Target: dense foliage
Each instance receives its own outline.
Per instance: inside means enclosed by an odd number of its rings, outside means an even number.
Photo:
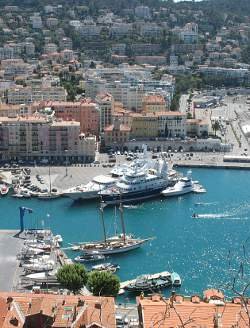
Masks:
[[[58,270],[57,275],[57,279],[60,284],[65,288],[69,289],[75,293],[79,290],[86,284],[87,280],[87,274],[86,270],[83,265],[79,264],[68,264],[63,266]]]
[[[103,296],[116,296],[118,293],[120,285],[119,278],[111,273],[109,272],[104,272],[94,271],[89,274],[88,281],[88,286],[89,290],[94,294],[92,295],[98,296],[102,295]]]

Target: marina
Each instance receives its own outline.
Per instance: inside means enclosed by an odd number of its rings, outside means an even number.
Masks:
[[[89,262],[84,263],[89,271],[93,266],[107,262],[119,265],[121,269],[116,273],[122,281],[132,280],[145,273],[152,274],[163,271],[178,272],[183,282],[179,288],[181,293],[191,294],[211,286],[216,287],[227,281],[228,273],[227,251],[231,250],[238,256],[234,256],[235,266],[239,263],[242,249],[242,243],[248,238],[250,210],[248,205],[249,197],[248,189],[242,187],[248,183],[249,176],[245,170],[224,170],[192,169],[192,179],[200,181],[208,193],[203,194],[191,194],[168,198],[160,197],[133,205],[125,205],[123,209],[126,223],[126,234],[144,237],[156,237],[132,252],[114,255],[106,260],[97,263]],[[47,227],[64,238],[62,247],[69,258],[73,259],[82,253],[71,250],[71,246],[80,242],[91,242],[95,240],[103,240],[103,232],[99,214],[99,202],[94,201],[74,203],[70,198],[58,198],[45,203],[36,198],[22,199],[7,196],[0,198],[2,213],[0,224],[0,229],[18,229],[19,225],[18,206],[27,206],[33,209],[33,213],[27,215],[25,225],[35,228]],[[108,236],[114,236],[118,233],[122,234],[122,230],[118,222],[114,225],[115,218],[114,207],[106,207],[105,212],[105,223]],[[193,220],[192,215],[195,211],[199,216],[199,220]],[[168,295],[171,289],[163,289],[164,294]],[[179,170],[186,177],[187,170]],[[44,176],[42,167],[39,173],[35,173]],[[101,174],[96,167],[96,175]],[[82,179],[91,179],[84,175]],[[39,279],[36,275],[31,279]],[[70,176],[64,179],[71,180]],[[72,173],[75,168],[71,168]]]

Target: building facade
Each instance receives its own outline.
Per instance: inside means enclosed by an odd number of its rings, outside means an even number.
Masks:
[[[83,134],[80,133],[80,122],[54,120],[51,118],[43,116],[34,115],[32,116],[28,116],[11,118],[5,117],[0,117],[0,150],[1,160],[12,160],[39,161],[43,159],[47,159],[52,162],[61,162],[66,161],[74,163],[78,162],[83,163],[93,161],[95,157],[96,137],[87,137]]]
[[[54,111],[56,119],[57,117],[66,121],[75,121],[80,122],[81,133],[90,134],[97,136],[99,135],[100,118],[100,114],[98,105],[89,99],[85,99],[85,100],[77,102],[55,101],[46,101],[33,103],[31,106],[32,112],[46,108],[49,108]]]

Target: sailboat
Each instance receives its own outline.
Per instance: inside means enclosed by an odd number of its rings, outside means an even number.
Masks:
[[[142,246],[146,242],[153,238],[144,238],[146,239],[138,238],[134,238],[132,235],[126,234],[124,221],[123,214],[123,207],[121,202],[119,207],[120,213],[121,222],[122,230],[122,234],[117,235],[107,238],[106,231],[104,219],[104,209],[107,204],[101,201],[100,208],[100,216],[102,224],[104,239],[103,241],[97,241],[82,243],[77,244],[79,250],[83,251],[84,254],[94,254],[97,252],[101,255],[110,255],[127,252],[138,248]],[[73,247],[77,247],[74,244]]]
[[[45,199],[43,200],[51,199],[55,199],[60,197],[61,196],[61,192],[60,194],[57,190],[52,189],[51,178],[50,169],[50,165],[49,167],[49,181],[50,185],[49,188],[49,192],[44,193],[40,193],[38,196],[39,199]]]

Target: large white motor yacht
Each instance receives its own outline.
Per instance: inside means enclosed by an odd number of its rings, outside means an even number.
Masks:
[[[191,176],[191,171],[189,171],[187,175],[187,177],[184,177],[180,178],[178,182],[173,186],[167,188],[161,192],[162,195],[166,197],[183,195],[184,194],[188,193],[193,192],[193,187],[194,185]]]
[[[85,199],[95,199],[99,197],[98,193],[107,188],[114,186],[116,181],[114,178],[108,176],[100,175],[95,177],[90,181],[90,182],[85,185],[80,185],[69,189],[64,191],[64,195],[69,197],[74,200]]]
[[[137,201],[154,197],[161,194],[159,193],[166,188],[168,184],[168,168],[167,163],[163,160],[158,160],[155,164],[155,168],[149,170],[147,166],[141,167],[135,166],[125,173],[121,179],[117,181],[115,185],[107,189],[105,189],[99,193],[102,197],[103,201],[109,204],[114,204],[122,202],[127,203]]]

